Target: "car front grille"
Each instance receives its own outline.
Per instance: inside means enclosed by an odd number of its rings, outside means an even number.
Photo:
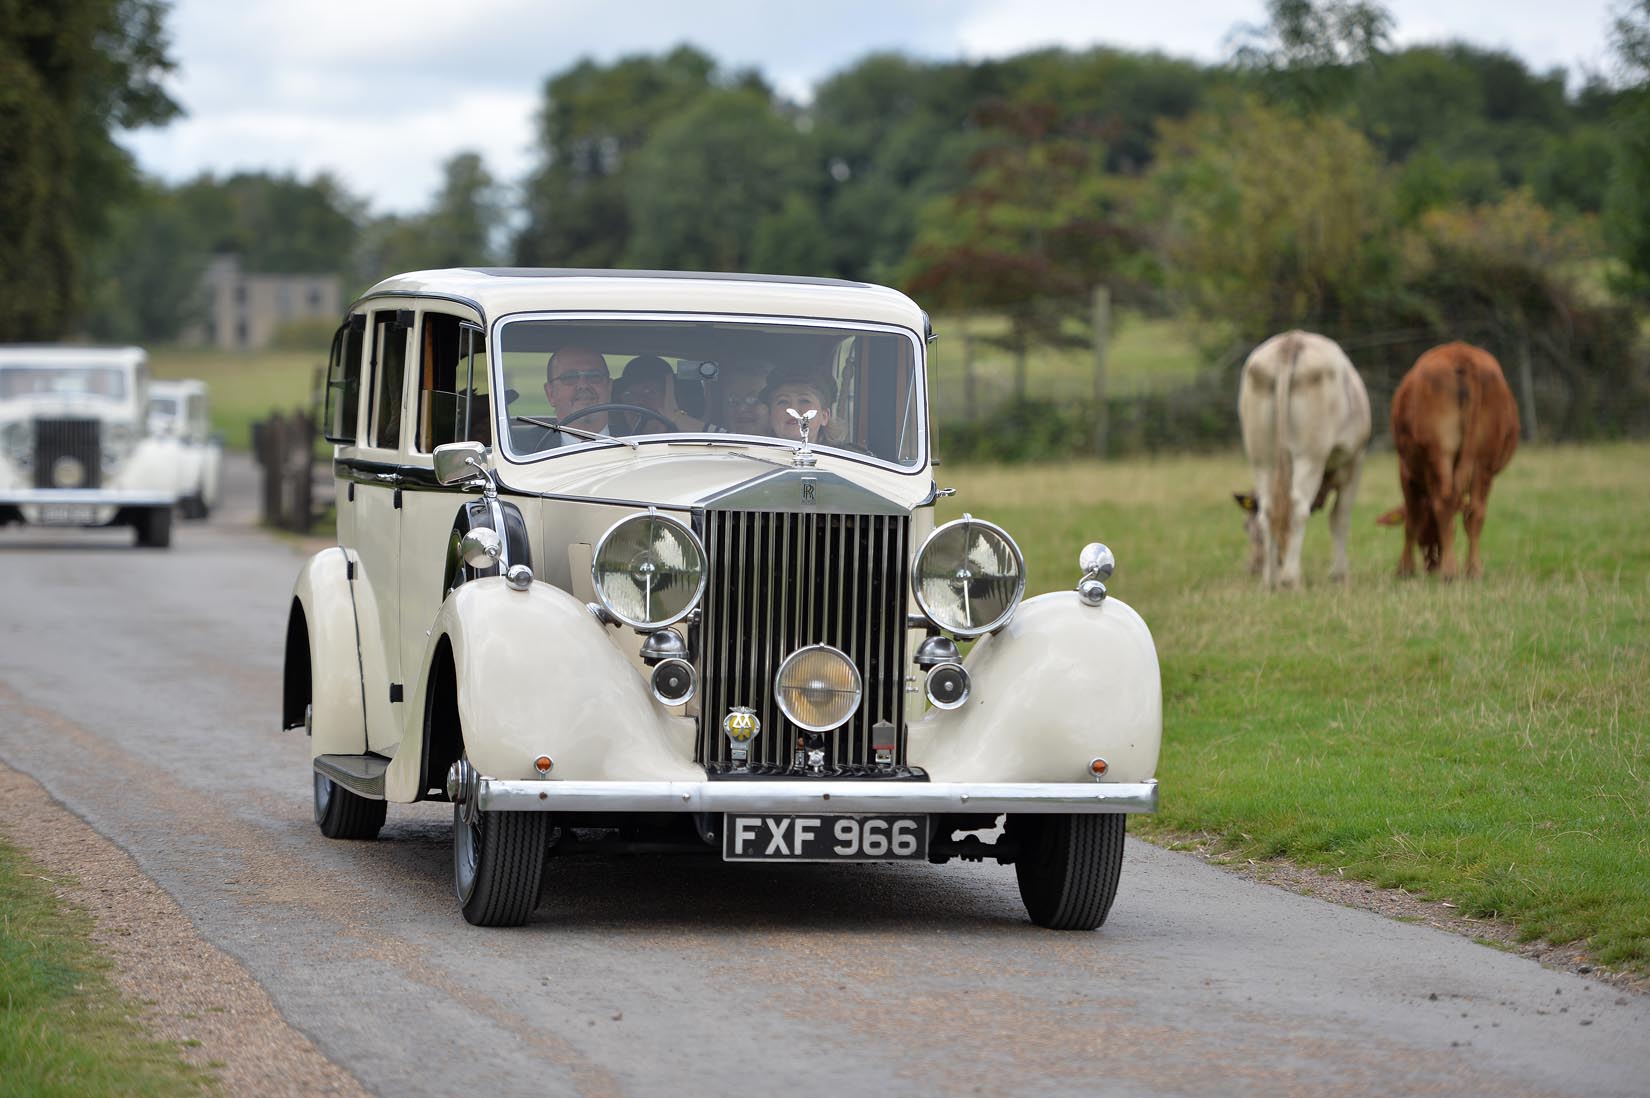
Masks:
[[[34,484],[36,488],[56,488],[63,487],[98,488],[101,483],[100,425],[97,419],[35,419]],[[78,479],[77,483],[59,483],[66,479]],[[69,458],[75,465],[58,464]],[[78,478],[74,474],[78,465]]]
[[[696,640],[702,714],[695,758],[714,776],[730,772],[729,746],[720,724],[732,706],[747,706],[756,711],[763,731],[750,746],[748,777],[778,776],[791,773],[801,731],[782,715],[774,697],[773,680],[784,657],[805,646],[825,643],[848,654],[864,680],[862,704],[848,724],[822,737],[827,771],[835,775],[911,776],[905,767],[904,686],[906,593],[909,588],[909,516],[710,510],[702,513],[700,529],[708,556],[709,579]],[[890,764],[878,764],[875,747],[884,743],[895,746]]]

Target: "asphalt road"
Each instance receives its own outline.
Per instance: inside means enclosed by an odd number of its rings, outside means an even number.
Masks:
[[[170,551],[134,551],[129,532],[0,530],[0,761],[26,773],[135,858],[210,940],[243,962],[290,1022],[370,1089],[385,1095],[1015,1094],[1232,1095],[1643,1095],[1650,1092],[1650,1001],[1446,934],[1249,882],[1185,856],[1130,841],[1120,895],[1107,926],[1093,935],[1039,931],[1026,921],[1009,868],[961,863],[938,867],[752,867],[703,858],[585,858],[555,863],[534,921],[515,931],[466,926],[450,893],[449,808],[394,805],[379,843],[328,842],[312,824],[307,743],[277,728],[282,629],[290,585],[302,558],[291,544],[252,530],[233,506],[206,525],[180,525]],[[236,463],[230,486],[250,489],[249,469]]]

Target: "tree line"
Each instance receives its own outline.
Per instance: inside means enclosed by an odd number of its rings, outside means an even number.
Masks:
[[[1082,338],[1089,293],[1103,284],[1126,306],[1185,317],[1213,347],[1303,325],[1345,337],[1389,331],[1513,329],[1552,344],[1586,373],[1638,340],[1627,309],[1650,292],[1650,0],[1623,7],[1609,29],[1615,67],[1571,82],[1564,70],[1535,71],[1513,55],[1463,42],[1395,48],[1387,10],[1362,0],[1267,0],[1264,23],[1235,29],[1228,60],[1215,65],[1120,49],[1046,50],[985,61],[931,61],[872,54],[823,80],[806,104],[787,99],[758,70],[730,70],[694,46],[602,63],[586,59],[546,78],[537,119],[537,164],[524,180],[498,181],[473,151],[450,158],[427,210],[379,217],[329,176],[207,175],[174,187],[141,178],[108,135],[117,128],[163,123],[177,112],[157,81],[168,70],[160,0],[75,0],[0,20],[0,95],[53,109],[4,112],[0,132],[7,195],[0,338],[41,338],[81,331],[108,338],[166,340],[190,319],[204,258],[228,250],[260,272],[337,271],[352,291],[400,269],[479,264],[732,270],[831,275],[900,285],[932,309],[986,310],[1009,317],[1009,351]]]

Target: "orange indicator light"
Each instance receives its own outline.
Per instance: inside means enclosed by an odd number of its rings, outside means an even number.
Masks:
[[[541,775],[549,773],[553,767],[553,761],[548,755],[540,756],[534,760],[534,767]]]
[[[1090,762],[1089,767],[1091,774],[1097,778],[1103,776],[1109,768],[1107,761],[1102,758],[1095,758]]]

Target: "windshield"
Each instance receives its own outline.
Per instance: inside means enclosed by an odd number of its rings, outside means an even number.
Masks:
[[[0,366],[0,399],[39,397],[84,398],[114,400],[124,399],[127,393],[127,379],[125,370],[111,367],[27,366]]]
[[[149,410],[151,419],[161,422],[174,423],[181,417],[181,404],[178,398],[169,396],[151,396]]]
[[[524,319],[505,322],[498,341],[508,453],[528,460],[565,447],[600,445],[590,434],[643,441],[665,435],[761,441],[794,449],[805,425],[812,445],[907,467],[917,466],[922,456],[916,338],[901,329],[719,319]],[[555,430],[561,421],[574,431]]]

